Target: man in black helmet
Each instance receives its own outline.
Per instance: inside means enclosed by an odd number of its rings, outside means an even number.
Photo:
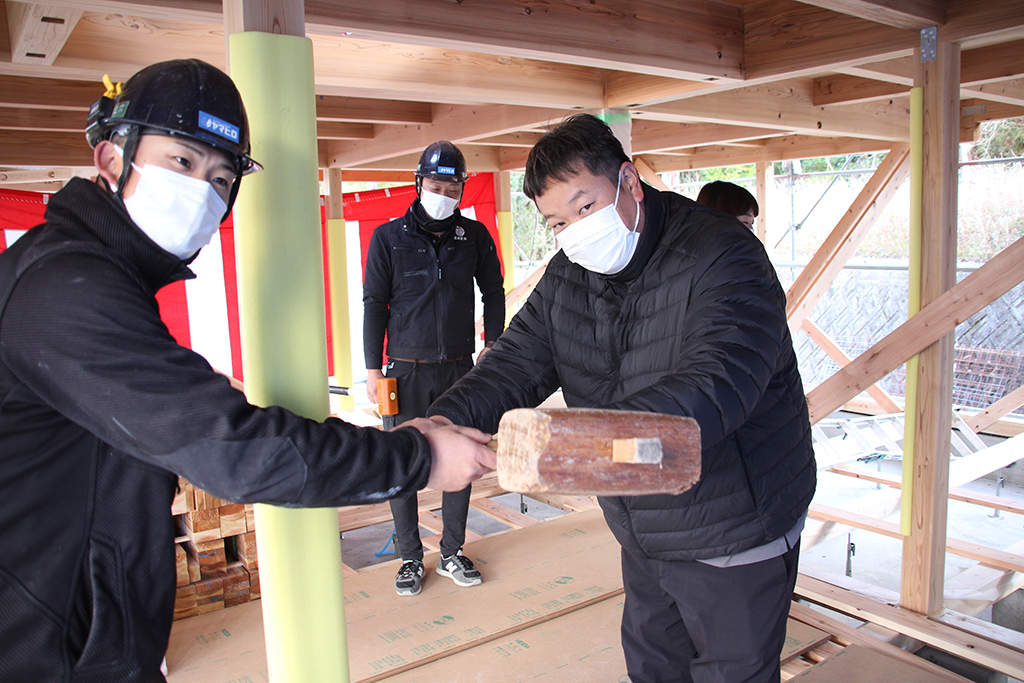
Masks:
[[[112,87],[91,111],[88,132],[99,180],[74,179],[48,202],[45,223],[29,231],[0,256],[0,574],[0,681],[164,681],[159,668],[169,638],[175,595],[174,532],[169,511],[179,474],[213,495],[237,502],[263,502],[293,507],[330,506],[376,501],[428,485],[455,492],[494,465],[482,432],[433,429],[424,420],[391,432],[356,427],[333,418],[319,424],[280,408],[255,408],[200,356],[178,345],[161,322],[154,293],[169,282],[194,277],[187,267],[230,209],[242,174],[259,168],[251,158],[246,117],[239,94],[227,75],[196,59],[155,64],[132,77],[121,92]]]
[[[457,209],[467,176],[465,159],[453,143],[441,140],[425,148],[415,172],[417,196],[403,217],[379,226],[373,234],[367,256],[364,280],[364,354],[368,371],[367,392],[371,401],[377,403],[377,380],[382,378],[383,346],[387,332],[387,376],[397,378],[398,415],[384,417],[386,429],[424,415],[430,403],[472,368],[475,349],[474,318],[474,278],[482,294],[485,344],[477,361],[502,333],[505,313],[501,271],[495,245],[484,224],[463,217]],[[443,530],[437,572],[466,587],[480,584],[483,577],[463,551],[471,487],[456,493],[444,493],[442,502]],[[418,526],[418,502],[415,490],[390,499],[398,545],[403,561],[394,583],[399,595],[418,595],[425,572]]]

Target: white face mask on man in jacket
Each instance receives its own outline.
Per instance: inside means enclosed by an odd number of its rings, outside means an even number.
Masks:
[[[535,203],[554,233],[557,244],[571,261],[596,273],[613,276],[625,269],[635,253],[643,225],[643,209],[638,196],[642,197],[638,176],[632,164],[624,163],[619,173],[614,196],[608,204],[600,208],[594,206],[610,200],[611,184],[606,177],[594,175],[585,169],[563,181],[551,181],[543,194],[536,197]],[[634,199],[634,205],[618,206],[621,194],[627,194]],[[633,229],[629,228],[624,218],[633,223]]]
[[[138,227],[160,247],[183,260],[188,259],[212,240],[227,212],[227,198],[235,175],[226,156],[211,148],[186,140],[169,136],[145,135],[140,138],[130,174],[122,193],[126,209]],[[115,145],[117,151],[123,158],[123,150]]]

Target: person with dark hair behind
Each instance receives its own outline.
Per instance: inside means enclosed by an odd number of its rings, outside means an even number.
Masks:
[[[684,494],[599,498],[607,523],[620,545],[625,598],[620,637],[632,683],[679,682],[778,683],[788,614],[797,573],[800,535],[817,480],[807,407],[785,313],[785,295],[760,241],[734,220],[679,195],[646,186],[607,125],[591,115],[575,115],[541,138],[528,156],[524,189],[554,233],[561,251],[552,258],[542,279],[486,357],[429,408],[430,419],[494,431],[504,411],[538,405],[560,386],[568,407],[643,411],[693,417],[701,427],[702,478]]]
[[[702,187],[696,200],[697,203],[723,212],[735,218],[752,230],[754,229],[754,219],[759,213],[758,203],[753,195],[743,187],[735,184],[723,181],[712,181]]]

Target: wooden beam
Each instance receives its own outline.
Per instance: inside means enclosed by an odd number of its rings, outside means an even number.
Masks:
[[[644,118],[703,123],[715,123],[768,128],[782,131],[818,135],[841,134],[864,138],[876,138],[893,141],[907,141],[909,125],[908,102],[901,98],[890,102],[875,102],[825,109],[813,106],[813,83],[810,79],[799,78],[731,90],[711,95],[702,95],[675,102],[671,102],[643,107]]]
[[[52,65],[83,13],[83,9],[59,4],[47,4],[6,1],[6,13],[10,42],[11,62],[33,65]]]
[[[798,159],[882,151],[887,150],[892,144],[882,141],[856,138],[805,136],[782,136],[765,140],[764,145],[756,149],[725,146],[714,146],[690,148],[688,156],[644,155],[645,161],[659,173],[673,171],[692,170],[755,163],[759,161],[770,162],[792,159]]]
[[[883,100],[905,95],[909,92],[909,86],[843,74],[834,74],[814,79],[812,99],[814,106],[826,106],[838,104],[849,104]]]
[[[818,519],[838,523],[896,539],[903,539],[899,525],[872,517],[822,504],[812,503],[808,512],[809,516]],[[978,544],[949,538],[942,550],[943,555],[947,552],[1009,571],[1024,572],[1024,556],[982,546]],[[940,581],[939,587],[941,592],[942,585]]]
[[[799,0],[807,4],[894,27],[915,30],[943,24],[945,20],[945,2],[941,0]]]
[[[694,81],[622,71],[609,71],[605,77],[605,106],[609,108],[622,107],[630,108],[679,99],[708,89],[713,86],[705,81]]]
[[[459,105],[437,108],[430,124],[413,126],[394,126],[382,127],[372,141],[360,142],[338,141],[329,144],[329,165],[346,168],[406,154],[419,154],[428,144],[445,138],[456,143],[468,142],[480,137],[487,137],[558,122],[567,113],[559,110],[517,107],[498,105],[476,107]]]
[[[452,104],[476,104],[484,102],[525,106],[600,108],[604,106],[604,71],[590,67],[530,59],[502,54],[484,54],[467,50],[465,45],[444,48],[367,40],[346,36],[313,34],[312,38],[315,56],[317,92],[330,95],[436,101]]]
[[[352,123],[332,121],[317,121],[317,139],[349,140],[372,139],[375,133],[373,124]]]
[[[0,186],[11,186],[15,189],[23,189],[15,186],[42,183],[64,182],[73,177],[92,178],[95,174],[96,170],[94,166],[70,167],[52,168],[43,170],[30,170],[0,169]]]
[[[809,319],[805,318],[802,322],[801,327],[815,343],[841,367],[849,363],[851,359],[826,333]],[[895,403],[890,394],[877,384],[873,384],[865,390],[888,413],[903,413],[902,407]]]
[[[58,131],[84,133],[86,118],[85,113],[79,111],[56,109],[37,109],[6,107],[0,107],[0,129],[13,130]]]
[[[950,499],[1016,514],[1024,515],[1024,503],[1013,499],[971,491],[961,488],[949,489],[948,498]],[[862,480],[881,484],[895,488],[902,488],[902,482],[900,477],[866,469],[861,467],[845,464],[839,464],[831,467],[828,471]]]
[[[55,109],[87,112],[93,103],[97,101],[104,91],[104,85],[97,79],[94,83],[56,79],[0,75],[0,107],[11,107],[41,109]]]
[[[795,333],[824,295],[828,288],[862,241],[881,212],[909,174],[909,144],[900,144],[893,147],[839,222],[794,282],[787,293],[787,316],[791,330]]]
[[[856,644],[889,657],[893,657],[906,664],[927,670],[940,681],[948,681],[952,683],[965,683],[966,679],[920,657],[905,651],[888,643],[871,633],[828,616],[808,605],[793,601],[790,610],[790,617],[830,633],[838,640],[844,643]]]
[[[758,140],[767,136],[779,135],[777,130],[766,128],[757,128],[709,123],[682,123],[646,120],[634,118],[632,122],[631,138],[633,154],[649,154],[689,147],[728,143],[751,140]]]
[[[633,0],[628,3],[610,1],[599,7],[575,2],[556,2],[524,6],[499,0],[480,0],[470,3],[412,0],[392,0],[382,3],[366,3],[359,0],[310,0],[306,4],[309,33],[328,35],[351,34],[358,38],[460,49],[553,62],[697,80],[713,78],[742,79],[743,37],[744,28],[741,8],[730,3],[712,0],[694,4]]]
[[[919,614],[860,596],[827,583],[801,574],[797,580],[796,594],[810,601],[912,637],[936,648],[988,668],[1016,678],[1024,677],[1024,654],[1011,648],[964,631],[947,626]]]
[[[1024,238],[1020,238],[923,309],[827,380],[810,391],[807,395],[812,424],[824,418],[851,398],[895,369],[910,357],[930,345],[957,325],[1024,280]]]
[[[0,130],[0,166],[58,167],[69,166],[91,166],[93,154],[82,133]]]
[[[344,182],[362,182],[393,183],[412,184],[412,178],[409,171],[384,171],[362,170],[346,170],[344,173]]]
[[[1022,95],[1019,81],[1009,85],[999,82],[1020,78],[1024,73],[1024,39],[976,48],[962,53],[960,83],[968,93],[975,91],[979,97],[984,97],[980,93],[988,92],[1012,104],[1021,104]],[[824,106],[885,99],[905,94],[912,84],[912,79],[900,79],[900,83],[848,74],[834,74],[814,79],[814,102],[815,106]],[[983,86],[993,84],[986,90]]]
[[[485,515],[505,524],[513,528],[525,528],[530,526],[534,526],[542,522],[498,502],[488,498],[478,498],[470,502],[471,507]]]
[[[883,25],[789,0],[762,0],[747,5],[744,11],[745,27],[746,78],[751,79],[783,75],[815,75],[867,63],[910,56],[921,40],[917,32]],[[1024,16],[1020,0],[998,0],[982,3],[971,0],[946,0],[946,22],[938,28],[938,40],[960,42],[968,49],[979,45],[1024,37]]]
[[[1018,40],[966,50],[961,53],[961,77],[960,81],[962,85],[977,85],[1009,79],[1018,78],[1024,75],[1024,40]]]
[[[428,102],[413,102],[366,98],[354,98],[317,95],[316,114],[318,121],[331,121],[374,124],[429,124],[432,119],[432,105]]]
[[[1014,79],[1014,80],[991,83],[975,86],[968,86],[961,89],[962,94],[976,97],[984,100],[1003,103],[1011,106],[1024,107],[1024,79]]]
[[[1024,404],[1024,385],[1007,394],[987,408],[970,417],[964,419],[974,432],[978,433],[996,422],[1004,416],[1012,412]]]
[[[519,147],[531,149],[543,135],[542,133],[526,132],[516,132],[473,140],[475,145],[492,145],[502,147]]]
[[[905,57],[838,68],[837,72],[869,79],[883,81],[908,87],[912,87],[914,80],[914,64],[913,55]]]

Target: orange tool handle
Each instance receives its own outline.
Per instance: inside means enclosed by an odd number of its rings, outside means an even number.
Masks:
[[[384,377],[377,380],[377,391],[378,415],[385,416],[396,415],[398,412],[397,387],[397,382],[396,378],[390,377]]]

